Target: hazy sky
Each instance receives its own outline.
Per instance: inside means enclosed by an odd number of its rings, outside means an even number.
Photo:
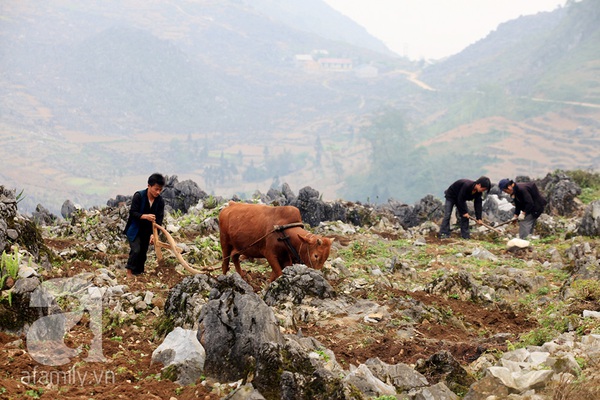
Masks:
[[[331,6],[366,28],[369,33],[383,41],[390,49],[401,55],[405,55],[412,59],[426,58],[431,59],[438,59],[458,53],[469,45],[485,37],[501,23],[517,18],[521,15],[530,15],[542,11],[551,11],[565,4],[566,0],[324,0]]]

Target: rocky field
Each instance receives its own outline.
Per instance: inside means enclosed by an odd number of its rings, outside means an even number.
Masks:
[[[517,226],[505,225],[494,230],[474,226],[471,240],[437,238],[440,200],[426,198],[414,206],[392,203],[383,208],[345,202],[322,204],[310,189],[294,195],[286,191],[257,196],[257,201],[300,207],[307,230],[336,239],[323,271],[315,271],[298,264],[284,269],[284,275],[269,285],[270,267],[262,260],[243,260],[244,278],[236,274],[221,275],[217,215],[225,200],[204,195],[171,204],[165,226],[177,243],[185,260],[202,273],[194,275],[181,266],[173,254],[163,249],[164,260],[158,263],[154,251],[149,256],[145,274],[128,280],[124,268],[129,248],[121,232],[127,216],[127,198],[117,199],[105,207],[83,210],[65,202],[64,219],[39,211],[30,217],[19,215],[15,193],[2,188],[0,202],[0,244],[3,248],[0,308],[0,399],[46,398],[85,399],[143,398],[158,399],[501,399],[596,399],[600,394],[600,281],[600,201],[580,202],[577,189],[550,201],[549,214],[540,217],[537,238],[520,247],[509,242],[516,234]],[[485,220],[494,225],[510,215],[510,204],[496,192],[486,199]],[[551,181],[555,189],[574,184],[566,176]]]

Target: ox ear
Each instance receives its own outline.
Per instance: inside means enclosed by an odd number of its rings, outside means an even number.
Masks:
[[[335,239],[336,238],[332,238],[325,237],[321,238],[317,238],[317,245],[321,246],[324,245],[327,240],[329,240],[329,245],[331,245]]]
[[[310,243],[310,239],[309,239],[308,235],[304,235],[300,234],[297,236],[303,241],[307,243]]]

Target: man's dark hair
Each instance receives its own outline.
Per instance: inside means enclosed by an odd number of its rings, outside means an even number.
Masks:
[[[480,184],[481,186],[482,187],[489,191],[489,190],[491,187],[491,182],[489,178],[485,176],[481,176],[480,178],[475,181],[475,184]]]
[[[148,185],[153,186],[156,184],[158,184],[160,186],[164,186],[165,184],[165,179],[163,175],[158,173],[153,173],[148,179]]]

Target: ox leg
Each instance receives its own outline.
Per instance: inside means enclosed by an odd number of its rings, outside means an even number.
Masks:
[[[223,259],[222,266],[222,274],[225,275],[226,275],[229,270],[229,260],[228,258],[224,260]]]
[[[245,273],[243,273],[241,268],[240,261],[240,255],[241,254],[237,253],[231,257],[234,264],[236,271],[240,276],[244,277]]]
[[[271,266],[272,270],[270,278],[270,282],[272,282],[280,276],[282,275],[282,269],[279,262],[278,258],[274,255],[267,257],[267,261]]]
[[[223,275],[227,274],[229,270],[229,265],[230,257],[232,249],[230,246],[227,246],[222,244],[222,254],[223,258],[222,265],[222,271]]]
[[[278,278],[278,277],[282,275],[283,271],[286,267],[290,266],[293,264],[291,259],[287,254],[280,257],[278,259],[279,267],[278,271],[279,271],[278,275],[275,275],[276,270],[274,268],[272,272],[270,280],[271,282]]]

